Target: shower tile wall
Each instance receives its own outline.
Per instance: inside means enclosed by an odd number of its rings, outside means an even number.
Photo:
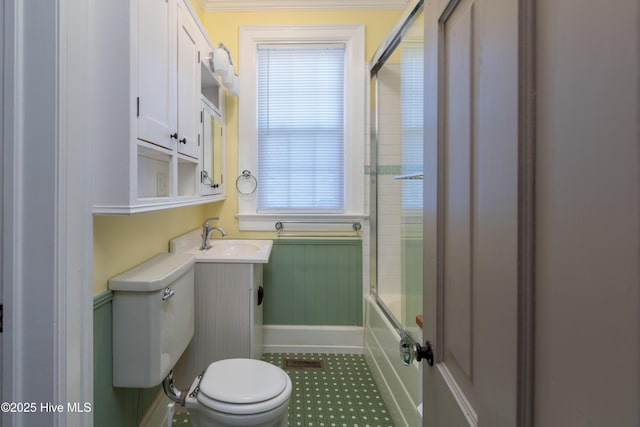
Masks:
[[[401,243],[402,193],[401,189],[402,181],[393,179],[393,177],[401,174],[402,155],[401,90],[401,67],[399,63],[393,63],[387,62],[378,75],[378,133],[378,206],[377,210],[378,224],[377,234],[378,238],[378,293],[390,306],[394,305],[391,299],[397,300],[398,309],[402,283],[401,268],[401,256],[402,252]]]

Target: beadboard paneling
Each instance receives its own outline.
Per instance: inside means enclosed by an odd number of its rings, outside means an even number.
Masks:
[[[160,391],[160,386],[148,389],[114,388],[112,382],[112,291],[106,291],[94,297],[93,347],[94,353],[94,391],[93,414],[95,427],[134,427],[138,425]]]
[[[174,383],[181,389],[188,388],[196,376],[202,372],[210,363],[229,358],[260,358],[262,350],[262,327],[254,327],[254,316],[259,315],[260,308],[256,307],[257,295],[251,289],[256,289],[262,285],[262,264],[222,263],[205,263],[196,263],[195,272],[195,332],[194,337],[175,367],[174,372]]]
[[[314,240],[281,239],[275,240],[269,262],[264,269],[264,324],[283,325],[323,325],[362,326],[362,244],[360,240]]]

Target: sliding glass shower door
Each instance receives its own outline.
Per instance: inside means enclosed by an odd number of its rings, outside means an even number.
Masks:
[[[423,19],[420,1],[393,35],[374,60],[371,73],[372,87],[371,194],[372,223],[373,227],[372,262],[373,292],[382,308],[395,321],[398,328],[406,330],[415,339],[419,338],[415,317],[422,314],[422,261],[423,175],[423,72],[424,68],[423,39]]]

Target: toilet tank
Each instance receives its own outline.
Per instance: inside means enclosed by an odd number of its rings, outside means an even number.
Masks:
[[[172,369],[184,351],[194,335],[194,270],[195,258],[192,254],[176,253],[163,253],[109,280],[109,287],[113,292],[113,387],[149,388],[160,384]]]

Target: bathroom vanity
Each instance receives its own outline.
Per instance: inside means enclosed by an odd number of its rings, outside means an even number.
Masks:
[[[268,261],[273,242],[269,240],[251,240],[211,239],[211,249],[201,251],[198,244],[193,243],[201,237],[198,230],[170,242],[171,251],[180,252],[188,252],[196,256],[195,273],[195,335],[174,370],[176,384],[180,387],[189,387],[185,381],[192,379],[209,364],[219,360],[233,358],[251,358],[258,359],[262,356],[263,264]]]
[[[205,262],[196,264],[195,275],[196,321],[196,332],[192,345],[198,350],[194,353],[207,357],[200,363],[196,361],[197,366],[223,359],[240,357],[249,358],[260,358],[262,354],[262,276],[263,268],[262,264],[226,264]]]

